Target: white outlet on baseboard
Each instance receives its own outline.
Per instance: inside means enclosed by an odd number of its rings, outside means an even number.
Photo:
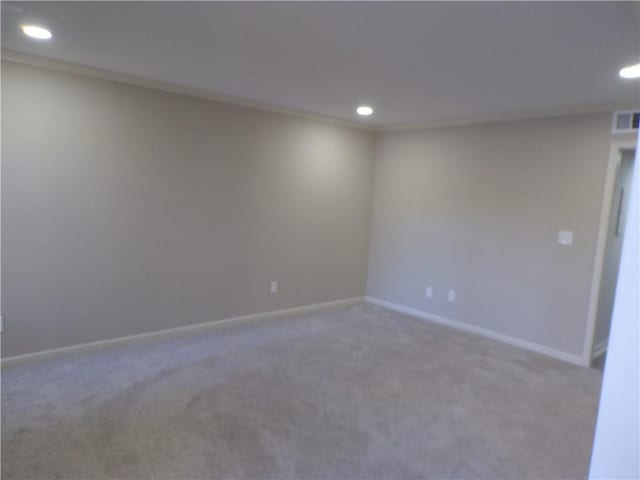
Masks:
[[[272,294],[276,294],[278,291],[278,282],[276,281],[271,281],[270,286],[270,293]]]
[[[425,297],[431,299],[433,296],[433,290],[431,286],[427,286],[425,289]]]
[[[449,290],[448,295],[448,301],[451,302],[455,302],[456,297],[456,293],[455,290]]]

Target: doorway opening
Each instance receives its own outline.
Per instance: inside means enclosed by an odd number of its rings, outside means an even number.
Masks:
[[[618,276],[625,228],[636,153],[635,148],[619,148],[615,164],[615,174],[608,217],[599,283],[599,291],[597,297],[597,305],[590,360],[591,366],[595,368],[603,368],[605,363]]]

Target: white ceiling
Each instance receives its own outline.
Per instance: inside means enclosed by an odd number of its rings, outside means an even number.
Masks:
[[[53,58],[290,109],[379,126],[468,122],[483,119],[536,115],[616,105],[638,105],[640,82],[620,79],[619,68],[640,61],[640,2],[545,3],[324,3],[38,2],[2,2],[2,46],[15,51]],[[24,37],[18,27],[21,22],[38,22],[50,28],[54,36],[50,42],[37,42]],[[367,120],[356,118],[355,107],[363,102],[375,106],[375,115]]]

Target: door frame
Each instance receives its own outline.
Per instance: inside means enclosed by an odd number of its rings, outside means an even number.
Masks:
[[[623,150],[637,150],[639,141],[630,139],[611,141],[609,159],[605,179],[604,191],[601,206],[600,216],[590,291],[585,336],[581,361],[584,366],[590,367],[593,356],[595,331],[599,298],[608,230],[611,213],[611,207],[613,203],[613,193],[617,172],[621,159]],[[634,169],[638,167],[634,164]]]

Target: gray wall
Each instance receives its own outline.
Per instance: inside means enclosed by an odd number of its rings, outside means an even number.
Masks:
[[[364,131],[10,63],[2,63],[2,309],[6,327],[2,337],[2,354],[8,356],[229,317],[364,295],[369,235],[374,134]],[[269,281],[280,281],[280,293],[269,295]]]
[[[610,114],[581,116],[429,130],[384,133],[378,135],[375,167],[373,217],[368,284],[368,295],[535,343],[576,356],[582,355],[598,225],[610,144]],[[574,245],[566,248],[557,244],[558,229],[574,230]],[[446,302],[446,291],[450,288],[457,290],[456,303]],[[434,299],[428,300],[424,294],[426,284],[434,287]]]

